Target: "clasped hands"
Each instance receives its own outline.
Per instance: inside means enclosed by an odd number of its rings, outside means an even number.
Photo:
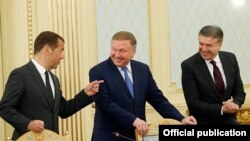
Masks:
[[[233,98],[229,99],[227,101],[223,101],[222,103],[223,113],[228,113],[233,114],[239,111],[239,105],[233,102]]]

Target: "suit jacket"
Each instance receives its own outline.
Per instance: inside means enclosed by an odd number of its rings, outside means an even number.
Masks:
[[[150,103],[164,118],[172,118],[176,119],[180,121],[184,118],[175,108],[163,95],[161,91],[157,86],[147,65],[133,60],[130,61],[133,76],[134,88],[134,98],[132,97],[120,72],[118,68],[112,62],[111,57],[109,59],[95,66],[89,71],[90,81],[95,80],[104,80],[104,83],[100,86],[98,94],[94,96],[94,100],[96,104],[96,109],[94,121],[94,126],[92,138],[93,141],[98,141],[102,140],[105,141],[122,140],[122,138],[115,138],[112,132],[117,132],[123,135],[131,138],[135,138],[135,131],[133,125],[134,120],[138,117],[141,119],[146,120],[145,113],[145,107],[146,101]]]
[[[27,131],[27,128],[30,121],[38,119],[44,121],[46,129],[52,130],[58,133],[58,116],[65,118],[75,113],[79,110],[92,102],[92,98],[87,96],[83,91],[76,95],[74,99],[67,101],[65,99],[62,95],[58,79],[54,74],[50,73],[52,77],[54,83],[55,89],[55,100],[52,95],[48,95],[46,87],[43,81],[41,76],[32,61],[23,66],[12,71],[10,75],[6,84],[4,93],[2,99],[0,103],[0,116],[15,128],[13,135],[14,140],[20,136]]]
[[[240,72],[239,68],[238,63],[234,54],[220,51],[219,56],[222,64],[226,79],[227,85],[223,99],[220,98],[215,86],[213,79],[206,64],[205,60],[201,57],[199,53],[196,54],[186,60],[182,62],[181,66],[182,70],[182,84],[185,98],[190,114],[194,116],[197,120],[198,124],[236,124],[236,114],[225,114],[221,115],[222,101],[225,101],[233,97],[233,101],[240,106],[244,103],[245,99],[245,94],[242,81],[240,76]]]

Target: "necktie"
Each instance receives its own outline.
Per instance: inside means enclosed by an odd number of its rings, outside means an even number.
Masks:
[[[213,70],[215,85],[217,90],[220,95],[221,99],[222,98],[225,92],[225,88],[223,79],[220,71],[216,64],[217,63],[213,60],[209,62],[213,65]]]
[[[128,70],[128,68],[127,67],[123,67],[122,69],[124,72],[125,78],[125,82],[132,96],[133,98],[134,96],[133,84],[129,77],[127,72]]]
[[[52,89],[50,84],[48,71],[45,72],[46,78],[45,76],[46,82],[46,87],[48,91],[49,95],[53,97],[53,94]]]

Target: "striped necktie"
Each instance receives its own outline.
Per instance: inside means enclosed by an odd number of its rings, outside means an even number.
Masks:
[[[127,72],[128,70],[128,68],[127,67],[123,67],[122,69],[124,72],[125,78],[125,82],[129,90],[131,95],[132,95],[133,98],[134,96],[133,84],[129,77]]]

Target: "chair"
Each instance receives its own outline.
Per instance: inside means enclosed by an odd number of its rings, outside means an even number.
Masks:
[[[143,137],[139,135],[137,131],[135,129],[136,141],[158,141],[158,137],[159,131],[158,132],[159,128],[159,125],[181,125],[182,123],[178,121],[173,119],[168,118],[166,119],[162,119],[162,120],[151,123],[147,126],[149,126],[149,129],[148,134]]]
[[[66,134],[62,136],[50,130],[45,129],[45,130],[41,131],[43,132],[38,133],[31,131],[28,132],[19,137],[16,141],[72,141],[71,136],[68,132],[64,133]],[[13,141],[8,137],[6,141]]]
[[[246,108],[241,108],[237,113],[237,119],[239,124],[242,125],[250,125],[250,107]]]

